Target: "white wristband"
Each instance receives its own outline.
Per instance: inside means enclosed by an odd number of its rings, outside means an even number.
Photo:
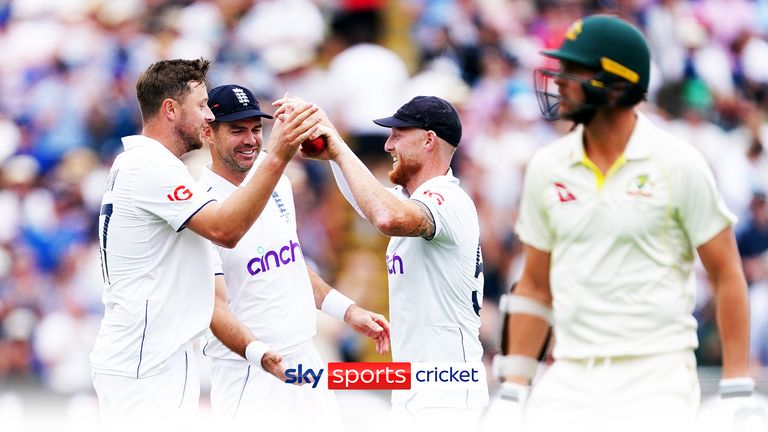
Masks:
[[[262,369],[261,360],[265,353],[271,350],[269,346],[263,342],[255,340],[248,344],[245,350],[245,356],[246,360]]]
[[[552,308],[530,298],[521,295],[513,294],[505,294],[500,298],[499,305],[499,310],[504,313],[509,314],[523,314],[535,316],[541,318],[551,325],[553,322],[553,312]]]
[[[499,396],[501,399],[513,402],[523,403],[524,404],[527,399],[528,391],[528,387],[520,384],[509,382],[503,382],[499,390]]]
[[[331,289],[325,297],[321,306],[321,310],[325,313],[338,319],[343,321],[348,308],[356,303],[335,289]]]
[[[731,378],[721,379],[719,383],[719,393],[722,398],[745,397],[751,396],[755,387],[755,383],[753,379],[749,377],[741,377],[737,378]]]
[[[532,380],[536,374],[539,362],[534,358],[521,355],[502,355],[498,354],[494,356],[492,363],[492,370],[495,377],[502,379],[507,376],[517,376],[526,378]]]

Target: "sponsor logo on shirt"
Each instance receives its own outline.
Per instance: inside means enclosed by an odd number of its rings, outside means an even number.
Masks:
[[[263,247],[258,247],[257,252],[259,256],[252,258],[248,263],[246,267],[248,272],[254,276],[260,273],[270,271],[271,269],[278,268],[282,265],[286,265],[296,261],[296,249],[300,249],[300,243],[290,240],[288,244],[276,250],[269,250],[265,252]]]
[[[429,190],[425,190],[422,194],[434,200],[438,205],[442,205],[445,200],[442,194]]]
[[[180,201],[184,201],[188,200],[192,198],[193,194],[186,186],[180,185],[175,188],[172,194],[168,194],[167,197],[171,202]]]
[[[561,182],[554,182],[554,186],[558,195],[560,202],[565,203],[563,202],[575,201],[576,199],[575,195]]]
[[[401,257],[395,252],[391,256],[386,254],[386,261],[389,274],[403,274],[403,262]]]

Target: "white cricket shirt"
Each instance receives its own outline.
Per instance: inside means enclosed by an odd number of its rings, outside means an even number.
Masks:
[[[625,152],[604,177],[585,155],[582,142],[582,127],[541,149],[528,164],[520,213],[516,228],[524,244],[551,253],[550,284],[553,297],[554,325],[557,341],[554,351],[555,358],[587,358],[591,357],[656,354],[697,347],[696,321],[693,316],[695,288],[692,270],[695,249],[736,221],[718,192],[712,174],[703,157],[694,148],[655,126],[639,112],[638,119]]]
[[[291,185],[287,177],[282,175],[262,213],[235,248],[229,249],[214,246],[221,259],[221,268],[226,281],[230,308],[237,319],[252,331],[256,339],[285,354],[285,350],[312,338],[315,334],[316,312],[312,287],[297,234],[295,209]],[[198,185],[217,199],[224,199],[233,193],[238,187],[205,167]],[[245,361],[208,332],[203,352],[210,357]],[[264,159],[262,153],[251,171]]]
[[[480,318],[479,311],[482,304],[484,279],[479,241],[480,234],[477,212],[471,199],[459,186],[459,181],[450,170],[445,176],[435,177],[425,182],[408,197],[400,186],[396,188],[402,199],[413,199],[425,204],[435,219],[436,233],[432,240],[416,237],[392,237],[388,245],[386,261],[388,271],[392,351],[393,361],[424,362],[481,362],[483,352],[479,337]],[[488,405],[488,389],[445,391],[393,391],[392,403],[408,401],[419,406],[474,408]]]
[[[166,370],[168,360],[175,351],[207,329],[213,312],[214,298],[213,268],[208,240],[185,228],[186,221],[213,199],[196,185],[184,164],[159,142],[143,136],[123,137],[125,151],[117,157],[110,171],[102,204],[99,225],[99,238],[105,287],[102,299],[105,306],[105,314],[90,358],[94,372],[140,378],[156,375]]]

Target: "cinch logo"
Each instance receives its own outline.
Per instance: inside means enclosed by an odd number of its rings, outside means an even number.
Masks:
[[[272,267],[270,265],[270,257],[272,258],[271,262],[274,268],[279,268],[283,264],[288,264],[296,261],[296,248],[300,249],[300,243],[290,240],[288,245],[282,247],[278,250],[270,250],[263,254],[263,247],[257,248],[257,253],[261,254],[261,256],[255,257],[250,260],[247,265],[247,270],[252,276],[263,272],[269,271]]]
[[[172,195],[168,193],[167,197],[171,202],[178,201],[183,201],[188,200],[194,195],[185,185],[181,185],[176,187]]]
[[[389,274],[403,274],[403,262],[400,256],[395,252],[391,255],[385,255],[388,271]]]

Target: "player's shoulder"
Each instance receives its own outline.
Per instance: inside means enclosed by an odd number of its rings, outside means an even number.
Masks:
[[[705,167],[706,163],[703,154],[690,143],[676,136],[666,129],[663,122],[650,119],[646,117],[641,117],[640,125],[645,129],[643,132],[643,139],[647,140],[653,159],[667,166],[669,169],[674,171],[700,165]]]
[[[452,170],[449,170],[448,174],[430,179],[420,186],[411,197],[412,198],[420,196],[428,196],[438,194],[441,196],[447,196],[456,197],[462,200],[471,200],[471,199],[464,189],[460,185],[460,179],[454,176]]]
[[[122,154],[124,166],[131,166],[138,170],[143,175],[151,176],[154,174],[161,175],[171,170],[181,168],[186,168],[183,162],[168,151],[164,149],[160,149],[149,147],[144,147],[140,148],[134,148]]]
[[[434,178],[421,185],[410,198],[426,203],[429,203],[431,208],[438,211],[445,210],[451,214],[462,215],[466,217],[477,217],[476,207],[471,197],[460,185],[459,179],[453,176],[453,173],[449,171],[447,175]]]
[[[582,127],[578,126],[573,130],[566,134],[543,146],[535,151],[528,163],[526,169],[535,173],[539,173],[543,174],[555,170],[559,167],[570,162],[578,154],[582,152]]]
[[[277,184],[275,190],[281,193],[292,193],[292,184],[289,178],[289,177],[284,174],[282,174],[279,179]]]

